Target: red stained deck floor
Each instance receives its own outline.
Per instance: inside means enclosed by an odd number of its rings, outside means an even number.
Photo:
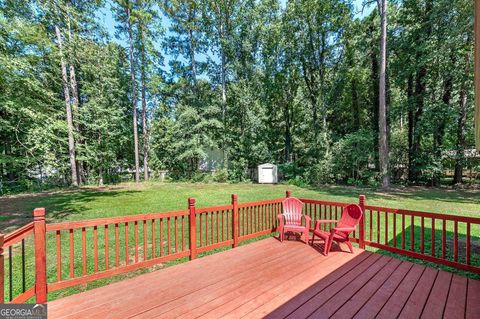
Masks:
[[[105,286],[50,302],[48,308],[50,318],[258,318],[426,318],[480,318],[480,282],[445,272],[389,257],[359,250],[353,254],[335,251],[325,257],[317,250],[300,242],[288,241],[280,243],[273,237],[237,248]]]

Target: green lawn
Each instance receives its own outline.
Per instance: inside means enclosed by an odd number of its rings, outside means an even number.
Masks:
[[[292,190],[292,196],[346,202],[357,202],[359,194],[365,194],[367,198],[367,204],[390,207],[471,216],[480,216],[480,191],[450,190],[415,188],[396,189],[388,193],[383,193],[365,189],[346,187],[301,188],[289,185],[226,184],[159,183],[154,182],[150,182],[139,185],[131,184],[123,184],[109,188],[83,188],[79,190],[58,192],[20,195],[0,198],[0,231],[7,232],[30,221],[34,207],[45,207],[47,211],[47,220],[50,222],[108,217],[183,209],[187,207],[187,197],[194,197],[197,202],[197,207],[220,205],[230,203],[230,195],[234,193],[238,194],[239,202],[244,202],[283,197],[287,189]]]
[[[478,216],[480,212],[480,193],[476,191],[460,191],[418,188],[397,189],[388,193],[381,193],[366,189],[347,187],[301,188],[288,185],[228,184],[205,184],[148,182],[139,185],[131,184],[122,184],[109,188],[85,188],[47,193],[29,194],[0,198],[0,211],[2,212],[0,220],[1,231],[7,232],[31,221],[34,207],[45,207],[47,211],[47,221],[52,222],[86,219],[185,209],[188,197],[194,197],[197,201],[197,207],[228,204],[230,200],[230,195],[234,193],[238,194],[239,202],[255,201],[283,197],[287,189],[292,191],[292,196],[343,202],[357,202],[360,194],[367,195],[367,204],[381,206],[472,216]],[[79,287],[72,288],[49,295],[49,300],[101,285],[152,269],[145,269],[135,273],[102,280]],[[55,282],[55,255],[54,234],[48,235],[47,260],[49,264],[48,279]],[[88,254],[88,271],[92,272],[92,230],[87,230]],[[81,275],[81,248],[79,244],[75,248],[75,274]],[[33,268],[33,254],[31,243],[27,241],[27,271]],[[67,232],[62,237],[62,250],[65,254],[62,259],[67,258],[68,245]],[[13,257],[14,269],[19,269],[21,260],[19,255]],[[33,282],[33,273],[27,273],[27,289]],[[152,268],[154,269],[185,261],[186,258]],[[64,262],[62,267],[64,276],[68,276],[68,263]],[[20,281],[15,281],[14,292],[20,292]],[[75,243],[81,242],[81,235],[78,231],[75,235]],[[110,237],[110,249],[114,248],[112,239]],[[389,228],[390,238],[394,236],[391,228]],[[126,256],[121,250],[121,261]],[[417,237],[419,232],[417,228],[415,232]],[[478,233],[471,234],[478,238]],[[143,232],[140,228],[140,239]],[[103,242],[100,232],[100,243]],[[459,233],[464,234],[461,227]],[[129,236],[133,236],[131,228]],[[383,222],[380,227],[383,231]]]

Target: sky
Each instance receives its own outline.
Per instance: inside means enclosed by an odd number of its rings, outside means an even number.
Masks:
[[[115,37],[115,30],[116,22],[112,14],[111,1],[107,1],[107,3],[105,7],[97,13],[97,18],[101,25],[103,25],[108,33],[111,39],[117,42],[122,46],[126,46],[126,42],[125,39],[119,39]],[[353,0],[354,8],[355,6],[356,17],[362,18],[370,14],[374,8],[374,4],[367,7],[362,11],[362,3],[366,0]],[[164,29],[167,30],[167,34],[168,36],[169,24],[169,20],[162,16],[162,24]],[[169,62],[176,57],[166,55],[168,56],[164,56],[165,60],[165,64],[167,67]],[[199,56],[198,58],[200,62],[205,59],[205,57]],[[283,4],[287,0],[282,0]],[[158,48],[160,45],[158,42]]]

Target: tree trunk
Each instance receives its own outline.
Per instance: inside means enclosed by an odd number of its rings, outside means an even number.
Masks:
[[[374,36],[374,28],[373,23],[369,28],[368,32],[372,39],[371,48],[371,73],[370,82],[372,86],[371,91],[373,92],[372,103],[372,128],[375,133],[375,137],[379,136],[378,114],[379,110],[379,79],[378,70],[379,64],[376,51],[375,49],[377,40]],[[379,153],[374,151],[374,162],[376,170],[380,169],[379,168]],[[374,138],[374,148],[375,150],[379,149],[378,138]]]
[[[285,127],[284,136],[284,149],[285,147],[284,154],[284,161],[285,163],[290,161],[291,157],[292,142],[291,133],[291,125],[290,104],[289,106],[290,101],[284,101],[284,108],[283,106],[284,112]]]
[[[351,80],[351,103],[353,118],[353,131],[358,131],[360,128],[360,108],[358,98],[357,77],[353,76]],[[348,49],[349,53],[347,53],[348,63],[349,67],[354,70],[355,65],[354,54],[352,49]]]
[[[465,77],[463,82],[461,86],[459,106],[458,112],[457,127],[457,141],[456,145],[455,168],[454,175],[453,184],[459,184],[463,182],[463,168],[465,160],[465,156],[464,152],[466,147],[465,138],[466,133],[465,130],[467,110],[467,80],[469,79],[470,67],[470,52],[468,52],[465,59],[466,64],[465,71]]]
[[[135,182],[139,183],[140,180],[139,175],[139,154],[138,141],[137,118],[137,104],[136,83],[135,74],[134,51],[133,36],[131,20],[131,12],[128,2],[127,4],[126,10],[127,16],[127,25],[129,40],[129,50],[130,70],[131,74],[132,96],[132,101],[133,123],[134,147],[135,171]]]
[[[66,114],[68,134],[69,154],[70,163],[71,169],[71,177],[73,186],[78,186],[78,178],[76,164],[76,153],[74,135],[74,130],[70,97],[70,91],[69,93],[67,70],[66,65],[64,60],[62,38],[60,30],[58,26],[55,26],[55,31],[57,39],[60,56],[61,69],[62,75],[62,82],[64,90],[64,94],[66,109]]]
[[[70,83],[70,87],[72,95],[72,119],[75,129],[79,134],[80,130],[78,123],[75,120],[76,116],[78,116],[79,103],[80,103],[78,91],[78,85],[76,79],[76,73],[73,59],[70,55],[69,63]],[[76,163],[77,171],[77,180],[80,186],[82,182],[82,165],[77,159]],[[68,35],[70,47],[71,49],[72,37],[72,33],[71,29],[70,16],[67,14]],[[81,142],[77,140],[76,142],[78,146]]]
[[[408,178],[407,176],[408,181],[413,181],[414,177],[415,159],[413,151],[414,131],[415,124],[414,121],[414,106],[413,97],[414,99],[413,84],[414,80],[413,78],[413,74],[410,74],[408,78],[407,89],[408,111]]]
[[[149,141],[148,124],[147,117],[146,94],[146,76],[145,65],[146,61],[145,46],[145,33],[142,27],[141,36],[142,37],[141,50],[142,50],[141,55],[142,66],[141,67],[141,81],[142,89],[141,87],[142,110],[142,114],[143,136],[143,153],[144,177],[144,181],[149,179],[148,161]]]
[[[379,156],[380,174],[382,182],[382,188],[386,189],[390,187],[389,162],[389,148],[388,143],[387,120],[386,97],[386,71],[387,57],[386,53],[387,37],[387,0],[378,0],[378,3],[381,21],[380,50],[380,67],[379,90]]]
[[[441,156],[443,144],[443,139],[445,134],[446,120],[444,116],[441,116],[437,125],[433,133],[433,150],[436,162],[441,162]],[[450,107],[450,103],[453,87],[453,82],[452,75],[453,74],[449,73],[444,81],[444,86],[442,100],[443,104],[448,108]],[[441,174],[438,172],[434,172],[432,179],[432,186],[440,186],[440,180]],[[456,64],[455,63],[454,58],[452,55],[452,65]]]
[[[220,18],[221,20],[219,29],[219,33],[221,57],[221,80],[222,102],[222,112],[223,134],[223,143],[222,147],[223,159],[223,167],[226,167],[227,163],[226,140],[226,113],[227,103],[226,80],[226,60],[224,44],[225,34],[225,26],[222,18],[220,13]]]
[[[189,32],[189,43],[190,43],[189,47],[189,51],[191,63],[191,68],[193,85],[195,90],[196,90],[197,84],[197,72],[196,67],[195,50],[195,46],[193,36],[193,32],[191,28],[190,28],[188,32]]]

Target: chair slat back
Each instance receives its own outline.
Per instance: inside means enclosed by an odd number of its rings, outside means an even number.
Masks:
[[[356,227],[356,226],[359,222],[362,216],[362,210],[359,205],[353,204],[351,204],[345,207],[344,207],[342,215],[340,220],[337,224],[336,227]],[[351,232],[344,232],[345,234],[349,234]]]
[[[283,215],[285,219],[285,224],[288,225],[301,225],[302,223],[302,216],[303,204],[299,199],[292,197],[288,197],[290,198],[287,198],[282,202],[283,206]]]

